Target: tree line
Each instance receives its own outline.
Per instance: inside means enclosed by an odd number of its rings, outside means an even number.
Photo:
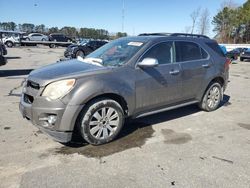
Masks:
[[[61,33],[72,38],[82,38],[103,39],[108,39],[106,40],[122,37],[127,36],[127,33],[118,32],[114,34],[109,33],[108,31],[104,29],[86,28],[77,28],[73,27],[65,26],[61,28],[56,27],[52,27],[48,28],[43,24],[37,25],[30,23],[17,24],[13,22],[0,22],[0,30],[16,31],[17,30],[22,32],[29,33],[36,32],[46,34],[57,33]]]
[[[224,6],[214,17],[211,23],[215,26],[214,29],[217,35],[216,38],[219,42],[224,43],[249,43],[250,41],[250,0],[247,0],[242,6],[238,6],[234,4],[230,3]]]

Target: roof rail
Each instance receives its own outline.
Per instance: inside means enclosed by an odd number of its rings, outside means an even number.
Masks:
[[[139,36],[168,36],[183,37],[187,37],[200,38],[204,38],[208,39],[210,38],[204,35],[196,34],[180,33],[143,33],[138,35]]]
[[[141,34],[137,35],[139,36],[168,36],[171,34],[169,33],[143,33]]]
[[[205,38],[209,39],[210,38],[204,35],[196,34],[181,33],[173,33],[171,34],[170,35],[170,36],[183,37],[188,37],[201,38]]]

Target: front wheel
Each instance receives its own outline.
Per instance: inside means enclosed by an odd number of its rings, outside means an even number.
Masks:
[[[82,137],[89,143],[93,145],[99,145],[107,143],[115,139],[119,133],[123,126],[124,122],[124,113],[122,108],[119,103],[113,100],[109,99],[100,99],[98,100],[93,101],[88,105],[87,105],[81,113],[79,119],[79,126]]]
[[[240,58],[240,61],[244,61],[244,58]]]
[[[76,52],[76,58],[79,56],[83,58],[85,57],[85,55],[83,51],[79,50]]]
[[[222,99],[223,92],[222,89],[221,85],[217,82],[215,82],[211,84],[210,85],[206,91],[200,103],[199,102],[199,107],[203,110],[208,111],[208,112],[216,110],[219,106]]]

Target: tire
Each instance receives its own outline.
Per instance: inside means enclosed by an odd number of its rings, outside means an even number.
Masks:
[[[240,61],[244,61],[244,57],[243,59],[241,56]]]
[[[54,44],[50,44],[49,47],[51,48],[55,48],[57,46]]]
[[[83,51],[79,50],[76,52],[75,58],[76,57],[77,58],[79,56],[83,58],[85,57],[85,53]]]
[[[45,37],[44,39],[43,37],[41,41],[46,41]]]
[[[30,41],[30,39],[28,38],[24,39],[27,41]]]
[[[219,106],[221,101],[222,101],[223,92],[222,87],[219,82],[212,82],[208,87],[200,103],[199,102],[199,107],[203,110],[208,112],[216,110]]]
[[[124,112],[120,104],[113,100],[109,99],[101,98],[103,99],[95,100],[93,101],[86,106],[82,111],[79,116],[78,121],[78,125],[77,125],[84,140],[93,145],[99,145],[104,144],[110,142],[116,138],[123,126],[124,122]]]
[[[12,48],[14,45],[14,43],[10,41],[8,41],[5,43],[7,47]]]

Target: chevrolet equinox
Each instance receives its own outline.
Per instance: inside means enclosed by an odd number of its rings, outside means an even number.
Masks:
[[[114,140],[122,129],[126,117],[136,118],[196,103],[202,110],[212,111],[218,108],[223,97],[223,93],[227,85],[228,79],[229,61],[222,52],[216,41],[202,35],[194,35],[177,33],[169,34],[155,33],[151,34],[142,34],[138,36],[121,38],[107,44],[85,57],[53,64],[32,71],[24,83],[23,90],[19,107],[23,117],[29,120],[42,131],[62,143],[70,142],[74,131],[79,133],[88,143],[95,145],[103,144]]]

